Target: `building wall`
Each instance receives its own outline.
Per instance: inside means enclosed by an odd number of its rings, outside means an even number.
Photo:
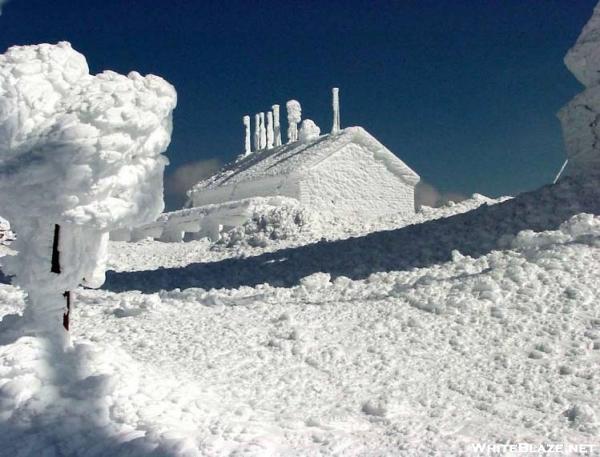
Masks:
[[[215,204],[255,197],[265,197],[278,195],[299,199],[299,187],[298,178],[294,175],[287,175],[270,178],[263,178],[257,181],[251,182],[245,182],[229,186],[223,186],[213,190],[208,190],[195,193],[193,199],[193,206],[203,206],[209,204]]]
[[[348,144],[342,149],[304,174],[300,181],[300,201],[334,217],[367,220],[375,219],[383,215],[397,213],[414,214],[414,187],[407,184],[388,170],[382,162],[370,158],[370,153],[357,144]]]

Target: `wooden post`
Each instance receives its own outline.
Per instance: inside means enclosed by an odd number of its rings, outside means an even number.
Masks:
[[[60,255],[59,247],[60,237],[60,225],[55,224],[54,230],[54,234],[52,250],[51,263],[51,273],[61,274]],[[66,300],[66,311],[63,315],[63,326],[67,332],[69,330],[69,319],[71,304],[71,295],[70,291],[65,291],[63,294]]]
[[[55,224],[54,231],[53,245],[52,249],[51,268],[51,273],[61,274],[60,259],[59,243],[60,233],[60,226],[57,224]]]
[[[68,330],[69,332],[69,321],[71,305],[71,293],[70,291],[66,291],[63,295],[66,299],[66,304],[67,306],[66,311],[63,315],[63,326],[67,332]]]

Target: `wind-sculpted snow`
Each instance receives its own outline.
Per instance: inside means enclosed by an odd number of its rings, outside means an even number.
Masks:
[[[509,238],[521,231],[529,229],[538,231],[553,230],[572,216],[584,212],[600,215],[600,191],[594,179],[582,182],[573,178],[568,178],[556,185],[546,186],[540,189],[491,206],[485,204],[470,212],[399,228],[341,240],[323,240],[309,245],[280,249],[275,252],[211,262],[193,263],[186,266],[134,272],[108,272],[105,287],[110,290],[119,291],[135,289],[147,292],[193,287],[210,288],[234,288],[266,283],[296,286],[301,278],[319,272],[329,273],[333,278],[343,276],[356,280],[365,278],[374,273],[424,267],[452,260],[452,251],[457,250],[466,255],[477,257],[484,255],[495,249],[506,248]]]
[[[454,249],[447,260],[420,268],[372,273],[359,281],[321,271],[301,278],[294,286],[264,284],[217,290],[192,288],[154,293],[80,291],[76,339],[96,344],[81,344],[56,370],[43,365],[47,350],[37,339],[24,337],[0,347],[0,448],[13,455],[38,455],[43,451],[57,455],[125,456],[336,455],[420,456],[424,455],[473,456],[486,455],[473,445],[526,442],[537,445],[548,443],[600,445],[600,414],[596,374],[599,367],[600,336],[597,297],[600,292],[600,218],[591,214],[577,214],[548,231],[525,230],[503,239],[504,248],[473,257]],[[545,193],[482,208],[469,214],[469,232],[481,241],[478,225],[490,218],[502,219],[537,200],[552,209],[575,206],[546,191]],[[22,292],[10,286],[0,286],[0,314],[16,312],[22,305]],[[539,210],[528,224],[554,224],[558,221]],[[464,228],[464,219],[457,215],[447,218],[446,230]],[[338,255],[347,262],[357,258],[338,250]],[[154,250],[159,243],[141,245]]]
[[[175,89],[162,79],[152,75],[144,77],[134,71],[126,77],[110,71],[90,76],[86,59],[65,41],[56,45],[44,44],[33,46],[12,47],[0,57],[0,213],[9,220],[18,237],[13,247],[19,254],[6,260],[5,271],[13,275],[15,282],[29,292],[30,301],[38,303],[38,321],[57,326],[64,304],[61,293],[82,284],[98,287],[103,281],[103,267],[108,231],[151,221],[163,210],[162,178],[167,159],[160,154],[168,147],[172,128],[171,114],[176,104]],[[51,271],[52,243],[59,238],[60,274]],[[56,224],[60,224],[60,238],[54,233]]]

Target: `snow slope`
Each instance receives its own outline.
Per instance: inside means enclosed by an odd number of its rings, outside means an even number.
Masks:
[[[600,309],[597,304],[600,282],[600,217],[582,213],[600,214],[600,191],[595,184],[570,179],[515,198],[483,205],[482,196],[459,205],[419,213],[412,221],[381,221],[386,230],[367,234],[369,227],[323,234],[329,239],[318,241],[315,234],[303,234],[262,247],[239,244],[231,248],[206,242],[111,244],[111,263],[116,270],[109,274],[105,290],[79,290],[73,317],[75,348],[59,365],[42,340],[17,333],[23,293],[10,285],[0,287],[0,405],[0,455],[83,455],[106,456],[139,455],[171,456],[280,455],[481,455],[472,445],[509,442],[594,444],[600,456],[600,404],[597,377],[600,367]]]

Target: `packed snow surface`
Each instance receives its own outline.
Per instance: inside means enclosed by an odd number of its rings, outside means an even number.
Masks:
[[[357,226],[320,233],[302,232],[261,245],[212,243],[206,240],[183,243],[110,243],[111,272],[104,290],[78,290],[73,321],[74,349],[60,357],[40,339],[18,332],[24,293],[14,286],[0,285],[0,395],[0,455],[85,455],[97,456],[360,455],[482,455],[473,445],[511,442],[600,444],[600,398],[596,376],[600,368],[600,309],[597,304],[600,279],[600,196],[596,184],[570,179],[512,199],[491,200],[481,196],[439,209],[426,209],[410,219],[382,219],[377,226]]]
[[[29,292],[30,310],[38,322],[59,328],[64,304],[63,293],[83,283],[94,288],[102,284],[104,277],[103,267],[109,230],[141,224],[155,219],[163,209],[162,180],[167,159],[161,154],[169,145],[172,127],[171,115],[176,103],[176,93],[172,86],[157,76],[142,76],[134,71],[126,77],[110,71],[90,76],[86,59],[65,41],[56,45],[14,46],[0,56],[0,213],[9,220],[18,237],[12,246],[19,254],[6,258],[4,272],[14,275],[14,282]],[[51,269],[52,245],[57,242],[61,260]]]

